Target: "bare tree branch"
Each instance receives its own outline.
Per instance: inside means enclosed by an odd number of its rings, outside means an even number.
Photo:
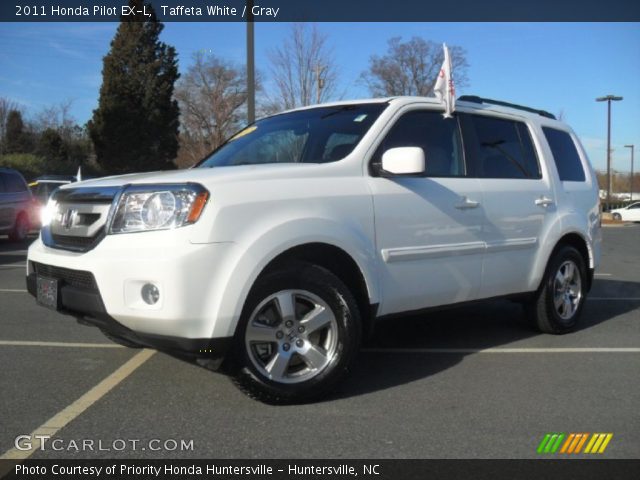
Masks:
[[[327,36],[318,31],[317,26],[298,23],[292,26],[290,35],[281,46],[270,51],[268,55],[271,65],[272,80],[275,85],[275,93],[269,97],[267,104],[262,108],[269,113],[323,102],[333,97],[336,90],[338,74],[338,69],[333,59],[332,53],[327,44]]]
[[[209,152],[221,144],[246,121],[245,114],[242,108],[247,99],[246,82],[246,71],[213,55],[204,55],[200,53],[195,55],[193,64],[177,84],[175,96],[180,105],[181,115],[180,148],[177,161],[178,165],[183,167],[192,165],[201,159]]]
[[[360,78],[368,87],[372,95],[378,97],[408,95],[427,96],[431,94],[444,57],[443,50],[440,44],[417,37],[413,37],[404,43],[400,37],[389,38],[387,54],[380,56],[376,55],[370,56],[369,70],[362,73]],[[455,83],[457,88],[468,86],[466,51],[458,46],[449,46]]]

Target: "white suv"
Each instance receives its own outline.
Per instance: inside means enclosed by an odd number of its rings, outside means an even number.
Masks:
[[[328,104],[295,110],[265,118],[242,130],[193,169],[112,177],[60,187],[47,207],[48,218],[39,238],[29,249],[27,285],[38,302],[101,328],[109,338],[126,345],[156,348],[231,373],[245,392],[264,401],[276,403],[299,402],[324,394],[345,375],[376,318],[494,297],[510,297],[522,302],[533,325],[545,333],[565,333],[576,327],[600,254],[600,219],[597,182],[584,150],[570,128],[546,112],[476,97],[461,97],[453,118],[444,118],[441,105],[431,98],[403,97]]]

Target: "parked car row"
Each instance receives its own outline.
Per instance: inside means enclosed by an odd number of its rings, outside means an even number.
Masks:
[[[10,168],[0,168],[0,235],[8,235],[11,241],[19,242],[24,241],[31,230],[41,226],[41,211],[46,205],[50,196],[58,187],[76,181],[76,176],[51,175],[43,176],[28,184],[19,172]]]
[[[627,221],[636,222],[640,222],[640,202],[635,202],[625,207],[611,210],[612,215],[615,220]]]
[[[28,186],[21,174],[15,170],[7,168],[0,168],[0,235],[9,235],[10,241],[21,241],[25,240],[31,228],[36,222],[36,214],[37,208]]]

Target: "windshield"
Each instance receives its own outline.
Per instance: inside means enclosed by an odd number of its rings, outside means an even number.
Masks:
[[[201,162],[197,167],[206,168],[225,166],[279,163],[324,163],[336,161],[348,156],[388,104],[374,103],[376,104],[358,104],[316,108],[277,115],[260,120],[231,137],[228,141]]]

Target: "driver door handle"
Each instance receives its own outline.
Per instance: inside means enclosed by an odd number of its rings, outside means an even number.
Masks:
[[[464,196],[461,202],[455,205],[455,208],[461,210],[477,208],[480,204],[479,202],[471,200],[468,197]]]
[[[541,197],[535,200],[535,204],[538,206],[546,207],[554,204],[554,200],[545,196],[541,196]]]

